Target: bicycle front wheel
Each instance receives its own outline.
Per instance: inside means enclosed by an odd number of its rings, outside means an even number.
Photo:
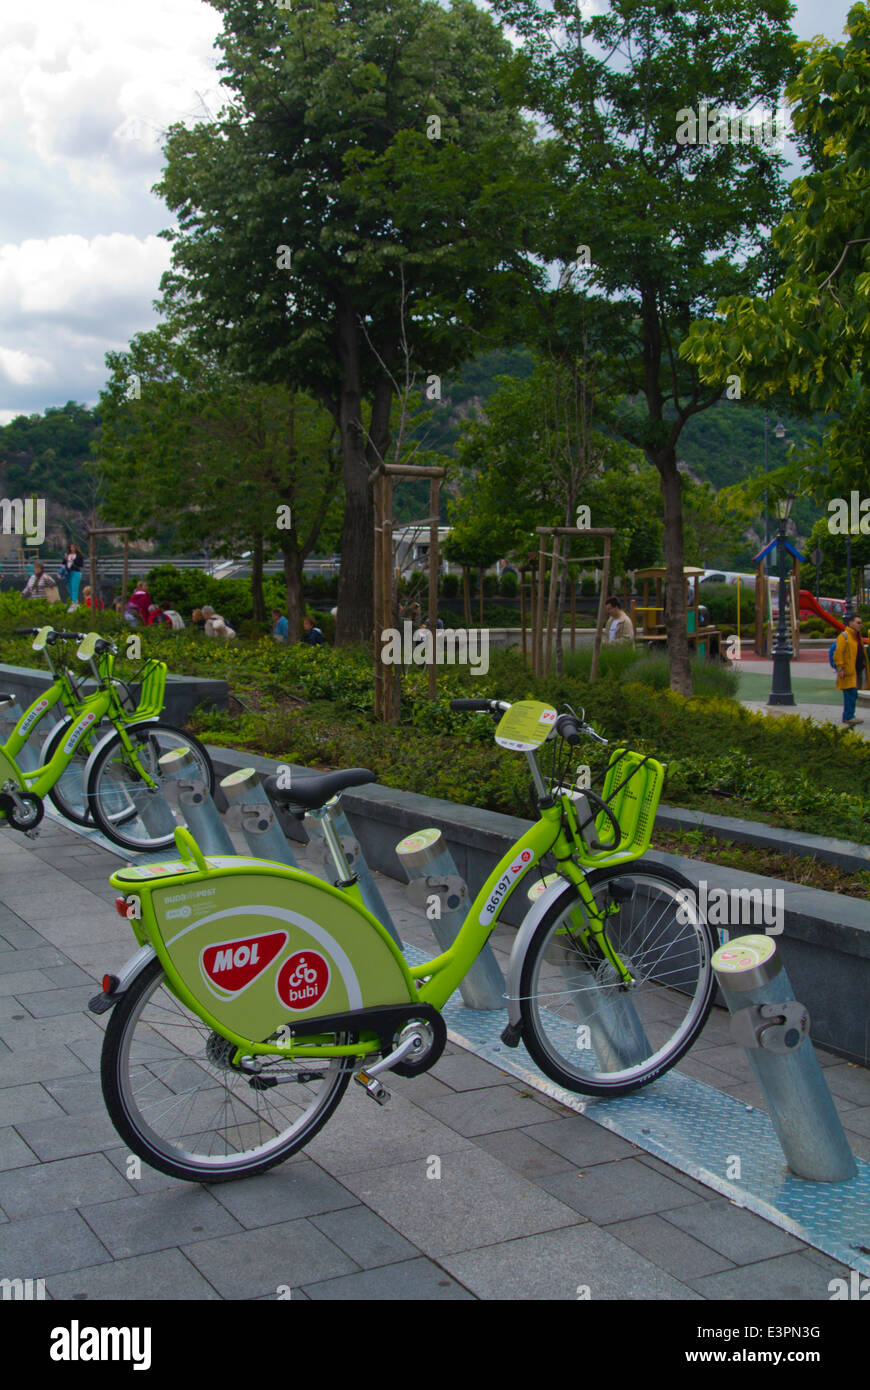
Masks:
[[[182,824],[164,796],[165,777],[158,761],[165,754],[181,747],[190,752],[195,760],[189,775],[200,777],[213,796],[215,781],[214,769],[206,749],[194,736],[169,725],[156,722],[128,726],[126,736],[134,750],[135,758],[126,749],[118,732],[97,751],[89,777],[87,791],[88,804],[97,828],[117,845],[135,852],[160,851],[174,844],[174,826]]]
[[[358,1058],[301,1059],[297,1062],[278,1057],[262,1057],[263,1069],[256,1077],[231,1067],[236,1048],[185,1007],[168,987],[162,966],[156,958],[140,975],[112,1011],[103,1044],[101,1071],[103,1095],[111,1118],[123,1140],[149,1165],[176,1178],[211,1183],[259,1174],[290,1156],[316,1134],[339,1104]],[[336,1034],[335,1044],[349,1043],[351,1038]]]
[[[657,1079],[678,1061],[700,1033],[711,1008],[714,986],[711,961],[716,945],[712,931],[700,912],[692,883],[672,868],[635,862],[590,872],[587,880],[598,910],[616,907],[603,918],[607,941],[633,978],[627,986],[590,931],[590,916],[576,888],[569,884],[552,905],[532,938],[521,972],[520,1003],[524,1044],[544,1073],[568,1089],[594,1095],[624,1095]]]

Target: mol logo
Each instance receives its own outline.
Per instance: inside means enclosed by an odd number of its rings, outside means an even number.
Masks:
[[[281,1002],[293,1010],[306,1010],[319,1003],[327,991],[330,979],[330,971],[326,959],[315,950],[299,951],[288,958],[281,967],[276,980],[276,991]]]
[[[208,946],[201,952],[200,967],[204,978],[212,991],[223,996],[239,994],[251,984],[277,957],[287,941],[287,932],[281,930],[251,937]]]

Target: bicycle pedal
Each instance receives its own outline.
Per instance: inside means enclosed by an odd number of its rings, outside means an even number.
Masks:
[[[380,1105],[385,1106],[392,1096],[377,1078],[369,1076],[366,1072],[362,1070],[354,1075],[355,1081],[365,1088],[367,1094]]]
[[[277,1079],[272,1077],[254,1076],[249,1079],[249,1085],[253,1090],[261,1091],[275,1087],[278,1083]]]

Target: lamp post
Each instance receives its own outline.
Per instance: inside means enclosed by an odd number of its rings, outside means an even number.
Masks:
[[[846,538],[846,595],[844,619],[846,626],[855,615],[855,611],[852,594],[851,573],[851,535],[847,531]]]
[[[794,498],[791,492],[777,501],[776,508],[779,521],[779,527],[776,539],[778,579],[778,619],[776,640],[773,653],[772,688],[767,703],[771,705],[794,706],[795,700],[791,687],[790,662],[794,655],[789,629],[786,623],[788,608],[788,592],[785,578],[786,528]]]

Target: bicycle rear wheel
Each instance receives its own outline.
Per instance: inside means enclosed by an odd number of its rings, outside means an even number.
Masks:
[[[87,791],[88,804],[96,827],[115,843],[134,852],[160,851],[174,844],[174,826],[180,822],[164,798],[165,777],[158,763],[163,755],[181,747],[189,751],[195,759],[191,774],[200,776],[212,796],[215,783],[214,769],[206,749],[193,735],[160,722],[148,722],[127,727],[126,736],[135,751],[136,759],[154,786],[145,780],[117,733],[98,749],[89,776]]]
[[[712,1005],[714,982],[711,961],[716,945],[712,930],[700,914],[691,882],[669,867],[636,862],[590,872],[587,881],[599,909],[619,901],[618,910],[605,918],[606,935],[616,955],[633,975],[633,983],[624,987],[617,971],[588,933],[589,917],[577,889],[569,884],[554,902],[535,932],[524,960],[520,982],[522,1036],[529,1053],[547,1075],[570,1090],[596,1095],[624,1095],[658,1078],[677,1062],[701,1032]]]
[[[152,1167],[179,1179],[211,1183],[259,1174],[284,1160],[308,1142],[328,1120],[343,1096],[357,1058],[299,1059],[261,1057],[264,1067],[258,1078],[231,1068],[235,1048],[186,1007],[168,987],[162,966],[156,958],[140,975],[112,1011],[103,1044],[101,1074],[104,1099],[115,1127],[130,1148]],[[350,1043],[350,1036],[336,1035],[335,1043]]]

